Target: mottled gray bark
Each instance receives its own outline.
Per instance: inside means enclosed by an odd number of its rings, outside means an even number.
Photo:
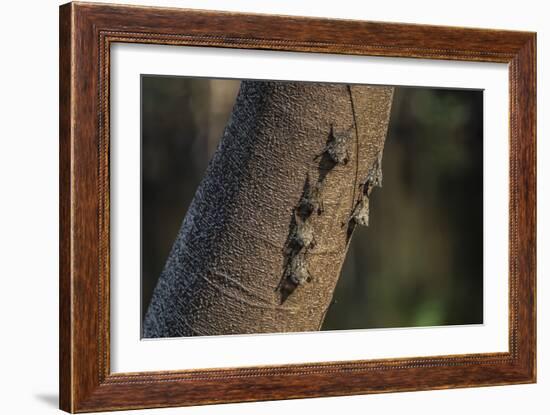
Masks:
[[[154,292],[144,323],[144,337],[165,337],[307,331],[319,329],[330,304],[354,226],[368,223],[368,200],[373,187],[381,184],[381,159],[389,119],[393,88],[368,86],[286,82],[243,81],[234,109],[219,146],[195,195]]]

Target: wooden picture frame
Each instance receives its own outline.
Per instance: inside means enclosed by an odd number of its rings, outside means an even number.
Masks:
[[[536,381],[536,333],[535,306],[536,292],[536,33],[403,24],[214,12],[177,9],[78,3],[70,3],[60,7],[60,408],[69,412],[82,412],[327,396],[526,383]],[[135,373],[110,373],[109,273],[110,269],[109,174],[109,94],[110,46],[116,42],[286,51],[507,63],[509,67],[510,144],[509,225],[509,352],[412,358],[296,364],[276,366]]]

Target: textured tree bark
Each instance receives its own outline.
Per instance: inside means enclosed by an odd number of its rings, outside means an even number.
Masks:
[[[144,337],[166,337],[307,331],[319,330],[330,304],[353,229],[357,224],[368,225],[368,200],[373,187],[381,184],[381,161],[394,88],[386,87],[287,82],[243,81],[228,125],[188,211],[153,295],[144,323]]]

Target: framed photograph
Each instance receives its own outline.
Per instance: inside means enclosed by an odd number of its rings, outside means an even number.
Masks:
[[[536,211],[536,34],[526,32],[81,3],[70,3],[60,7],[60,407],[68,413],[527,383],[536,382]]]

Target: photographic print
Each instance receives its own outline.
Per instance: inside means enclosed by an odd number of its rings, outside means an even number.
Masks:
[[[483,324],[483,90],[309,82],[221,79],[141,75],[141,301],[143,338],[203,336]]]

